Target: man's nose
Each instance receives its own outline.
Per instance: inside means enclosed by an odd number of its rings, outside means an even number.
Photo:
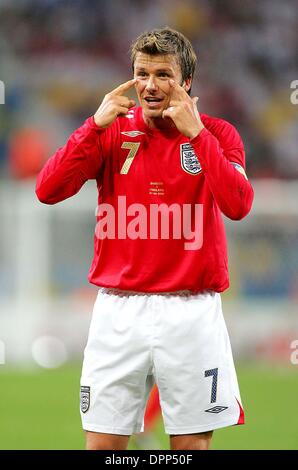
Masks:
[[[149,91],[156,91],[157,89],[157,85],[154,77],[153,76],[149,76],[146,86],[146,90]]]

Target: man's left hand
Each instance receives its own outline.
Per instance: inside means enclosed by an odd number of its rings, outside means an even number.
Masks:
[[[197,106],[198,97],[191,98],[187,93],[182,86],[172,80],[168,80],[172,90],[168,109],[163,111],[163,118],[170,118],[174,123],[180,132],[190,139],[192,139],[198,135],[204,127],[204,126],[200,118]]]

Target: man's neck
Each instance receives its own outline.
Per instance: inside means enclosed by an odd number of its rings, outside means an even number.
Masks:
[[[145,123],[149,128],[164,129],[170,129],[177,128],[171,118],[164,118],[160,117],[156,118],[149,118],[144,115],[144,112],[143,114],[143,119]]]

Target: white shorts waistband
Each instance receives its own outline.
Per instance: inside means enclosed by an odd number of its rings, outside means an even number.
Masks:
[[[183,290],[168,292],[147,292],[133,291],[123,290],[115,288],[109,287],[102,287],[98,289],[102,293],[112,295],[125,296],[123,297],[130,296],[167,296],[165,297],[174,296],[179,296],[186,297],[203,295],[210,294],[214,294],[215,292],[211,290],[206,290],[198,292],[194,292],[189,290]]]

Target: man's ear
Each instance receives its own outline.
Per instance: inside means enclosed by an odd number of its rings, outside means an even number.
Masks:
[[[192,79],[190,76],[189,79],[188,77],[185,81],[184,79],[182,86],[185,90],[187,92],[191,89]]]

